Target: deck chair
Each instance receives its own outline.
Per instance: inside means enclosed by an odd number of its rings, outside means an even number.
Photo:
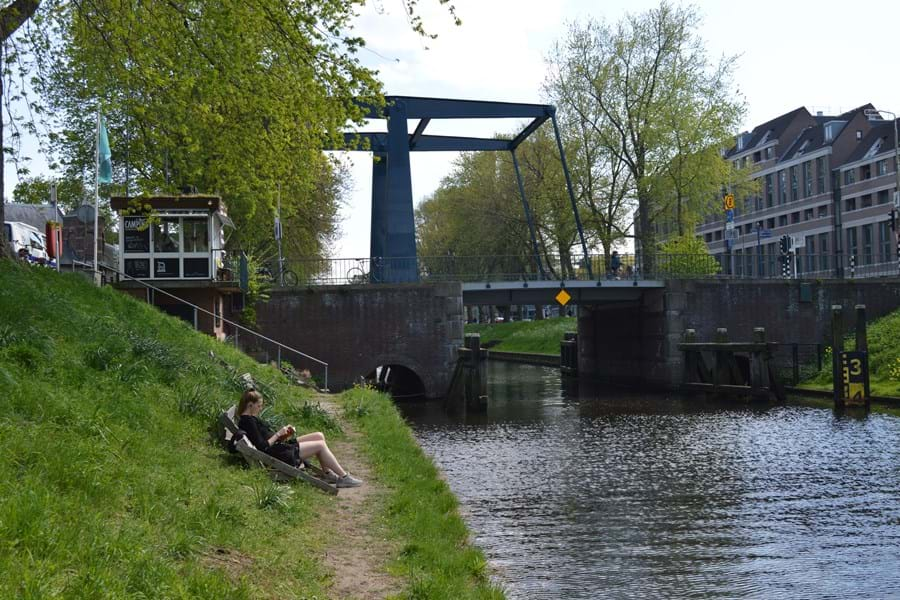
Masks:
[[[337,495],[339,489],[334,485],[324,480],[325,473],[320,469],[305,462],[303,468],[295,467],[257,449],[240,431],[236,424],[235,413],[236,407],[232,406],[228,411],[221,414],[220,421],[224,430],[224,440],[226,445],[235,449],[253,467],[260,466],[266,468],[276,480],[285,481],[296,479],[302,480],[314,486],[331,495]]]

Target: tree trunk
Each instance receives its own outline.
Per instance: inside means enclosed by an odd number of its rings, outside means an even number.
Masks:
[[[0,10],[0,64],[5,64],[5,43],[23,23],[32,17],[39,7],[41,0],[14,0],[11,4]],[[0,223],[5,223],[5,179],[4,174],[5,158],[3,134],[4,118],[0,107]],[[13,258],[12,246],[6,242],[5,231],[2,237],[2,250],[0,250],[0,258],[5,257]],[[4,97],[4,92],[2,78],[0,76],[0,102]]]

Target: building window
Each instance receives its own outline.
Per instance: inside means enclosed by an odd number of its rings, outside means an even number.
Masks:
[[[800,222],[800,212],[798,211],[791,214],[791,222],[792,224],[796,224]]]
[[[872,205],[872,198],[871,194],[867,194],[861,197],[861,208],[865,208],[873,206]]]
[[[183,218],[185,252],[190,253],[205,253],[209,252],[209,220],[204,218]]]
[[[858,244],[857,231],[855,227],[851,227],[846,230],[847,244],[847,251],[848,257],[856,257],[858,260]],[[856,264],[859,264],[857,259]]]
[[[788,222],[788,215],[780,215],[778,218],[778,226],[781,227],[787,226]]]
[[[824,157],[816,158],[817,184],[817,192],[821,194],[826,192],[825,184],[825,161]]]
[[[812,236],[806,236],[805,245],[806,270],[809,272],[814,271],[816,268],[815,241],[815,236],[811,235]]]
[[[716,241],[720,241],[722,238],[722,231],[720,230],[716,230],[714,233],[714,240]]]
[[[812,161],[803,162],[804,195],[804,197],[810,197],[812,194]]]
[[[791,201],[795,201],[799,199],[798,192],[798,188],[797,169],[795,165],[790,168]]]
[[[753,224],[748,222],[745,226],[745,233],[746,235],[750,235],[753,231]]]
[[[829,269],[828,242],[828,233],[821,233],[819,236],[819,245],[820,271],[826,271]]]
[[[122,229],[120,240],[123,249],[122,262],[125,274],[138,279],[168,279],[199,278],[206,279],[210,277],[210,250],[209,217],[168,216],[164,215],[151,224],[145,216],[125,216],[121,217]]]
[[[814,217],[814,210],[811,208],[809,208],[804,210],[803,220],[806,221],[812,220]]]
[[[822,205],[817,208],[817,214],[818,218],[823,218],[828,216],[828,205]]]
[[[775,219],[776,218],[772,217],[767,219],[766,224],[766,228],[769,229],[774,229],[775,227]]]
[[[873,228],[872,224],[867,224],[862,226],[863,248],[863,264],[868,265],[874,263],[873,248]]]
[[[889,200],[889,195],[888,190],[880,190],[877,194],[877,200],[878,204],[886,204]]]
[[[843,172],[843,181],[844,185],[850,185],[856,182],[855,173],[853,169],[848,169]]]
[[[747,277],[753,277],[753,252],[751,248],[747,248],[745,251],[745,273]]]
[[[765,199],[767,208],[771,208],[773,205],[773,176],[769,174],[765,176]]]
[[[845,200],[845,212],[849,212],[855,210],[856,210],[856,198],[850,198]]]
[[[871,178],[871,164],[865,164],[860,167],[860,180],[862,181],[867,180]]]
[[[756,163],[760,162],[761,158],[761,153],[758,151],[753,154],[753,162]]]
[[[784,205],[787,201],[786,174],[784,170],[778,172],[779,182],[779,205]]]
[[[884,159],[876,162],[876,175],[879,176],[885,175],[887,172],[887,160]]]
[[[771,244],[767,244],[767,262],[768,264],[767,269],[767,273],[771,276],[776,275],[776,254],[781,255],[777,247],[777,244],[773,243]]]
[[[879,258],[881,262],[890,262],[892,259],[891,247],[893,242],[893,236],[890,227],[890,223],[886,221],[879,222]]]
[[[712,241],[712,233],[706,233],[704,237],[706,242],[709,243],[713,242]]]
[[[770,146],[765,149],[765,156],[767,160],[773,158],[774,154],[773,147]]]

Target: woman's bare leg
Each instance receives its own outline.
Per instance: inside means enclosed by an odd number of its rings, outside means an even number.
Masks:
[[[301,459],[306,459],[315,455],[323,469],[331,469],[337,476],[342,477],[346,472],[338,462],[324,440],[317,440],[315,441],[306,441],[298,443]]]
[[[325,441],[325,436],[320,432],[313,432],[297,437],[296,439],[298,443],[316,441]]]

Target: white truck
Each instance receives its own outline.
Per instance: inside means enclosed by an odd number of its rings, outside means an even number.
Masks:
[[[5,238],[10,245],[14,254],[18,256],[21,249],[25,249],[31,261],[43,264],[48,263],[49,259],[46,248],[46,236],[33,226],[20,222],[4,222],[4,229]]]

